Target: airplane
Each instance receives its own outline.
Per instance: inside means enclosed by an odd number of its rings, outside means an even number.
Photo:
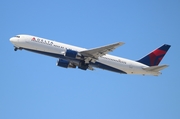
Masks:
[[[11,38],[10,37],[10,41],[14,46],[14,51],[21,50],[25,50],[45,55],[53,57],[58,58],[56,65],[60,67],[69,68],[74,68],[78,67],[80,69],[85,70],[89,69],[90,70],[94,70],[94,68],[99,68],[110,71],[122,74],[131,74],[148,75],[152,75],[157,76],[161,74],[161,70],[165,69],[169,65],[159,65],[159,64],[171,46],[167,44],[165,44],[151,52],[147,55],[136,61],[119,57],[107,54],[112,51],[118,47],[123,45],[124,43],[123,42],[119,42],[104,46],[90,49],[81,48],[79,47],[51,40],[30,35],[26,35],[22,34],[24,35],[17,35]]]

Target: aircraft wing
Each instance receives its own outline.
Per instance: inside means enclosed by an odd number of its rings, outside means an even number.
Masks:
[[[88,63],[90,62],[88,61],[95,62],[95,60],[96,60],[100,57],[107,54],[115,49],[119,46],[123,45],[125,43],[121,42],[117,42],[119,43],[116,43],[105,46],[100,47],[87,50],[79,52],[81,54],[85,57],[85,62]]]

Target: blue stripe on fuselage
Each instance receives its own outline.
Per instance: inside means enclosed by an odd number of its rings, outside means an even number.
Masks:
[[[52,53],[41,51],[34,50],[25,48],[21,48],[26,50],[29,51],[34,52],[39,54],[43,54],[49,56],[55,57],[56,58],[60,58],[73,61],[82,61],[82,60],[71,58],[68,57],[68,58],[63,55],[59,54]],[[121,70],[115,68],[107,65],[99,62],[94,62],[96,63],[90,63],[90,65],[95,67],[107,70],[119,73],[126,74],[127,74],[127,73]]]

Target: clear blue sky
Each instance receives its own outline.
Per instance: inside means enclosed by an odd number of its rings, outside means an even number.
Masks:
[[[0,82],[0,119],[180,119],[180,77],[179,68],[180,52],[180,1],[178,0],[124,0],[92,0],[88,1],[80,0],[67,0],[63,1],[59,0],[53,0],[49,1],[43,0],[2,0],[0,6],[0,15],[1,13],[0,28],[1,33],[0,37],[1,43],[0,51],[1,55],[0,62],[1,69]],[[152,76],[130,75],[123,75],[98,69],[94,71],[84,71],[77,69],[66,69],[55,66],[57,59],[25,51],[13,52],[13,45],[9,42],[9,38],[18,34],[29,34],[87,48],[92,48],[120,41],[126,42],[123,46],[118,48],[110,54],[135,60],[140,58],[161,45],[165,43],[172,45],[170,49],[161,64],[169,64],[170,67],[162,71],[163,75],[156,77]]]

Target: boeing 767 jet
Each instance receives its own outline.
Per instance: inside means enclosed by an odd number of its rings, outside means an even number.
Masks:
[[[133,74],[148,75],[152,75],[157,76],[162,73],[160,71],[168,66],[169,65],[159,65],[159,64],[163,58],[170,47],[170,45],[166,44],[165,44],[158,48],[153,51],[144,57],[136,61],[131,60],[111,55],[107,54],[112,51],[118,47],[123,45],[125,43],[121,42],[120,42],[100,47],[89,49],[82,48],[75,46],[70,45],[59,42],[54,41],[43,38],[38,37],[29,35],[18,35],[11,38],[10,37],[10,42],[14,45],[14,49],[15,51],[20,50],[25,50],[45,55],[57,58],[58,60],[56,65],[61,67],[68,68],[74,68],[78,67],[80,69],[85,70],[89,69],[90,70],[94,70],[94,68],[99,68],[123,74]]]

